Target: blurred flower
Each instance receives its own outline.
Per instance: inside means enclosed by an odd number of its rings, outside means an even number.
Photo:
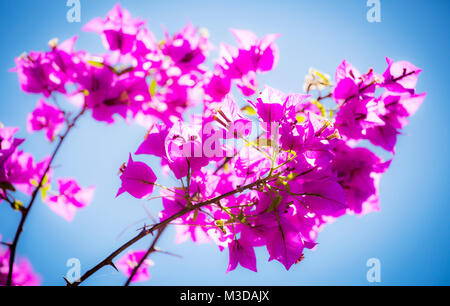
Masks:
[[[135,268],[145,255],[147,251],[143,250],[144,251],[131,251],[126,254],[118,260],[115,264],[120,271],[127,277],[130,277],[132,273]],[[147,258],[137,271],[132,280],[132,282],[139,282],[148,281],[151,277],[148,268],[154,265],[153,261]]]
[[[44,130],[49,141],[53,141],[54,137],[60,132],[64,125],[65,120],[64,113],[58,108],[54,106],[49,104],[44,100],[40,98],[34,111],[28,115],[27,122],[27,128],[30,133],[37,131]]]
[[[87,206],[92,202],[94,194],[95,187],[81,188],[75,180],[66,178],[61,178],[57,180],[59,188],[59,194],[47,197],[44,200],[51,210],[62,217],[69,222],[73,221],[76,211]]]

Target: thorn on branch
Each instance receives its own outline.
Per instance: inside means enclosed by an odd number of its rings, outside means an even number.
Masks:
[[[66,285],[67,286],[72,286],[73,284],[72,283],[68,281],[66,277],[63,277],[64,281],[65,279]]]
[[[113,267],[118,273],[119,271],[115,264],[111,261],[107,264]]]
[[[9,249],[10,247],[11,249],[12,245],[11,243],[1,242],[0,243],[0,244],[8,247]]]
[[[183,257],[183,256],[167,251],[164,250],[160,248],[156,247],[154,249],[155,253],[156,252],[164,254],[175,257],[182,259]]]

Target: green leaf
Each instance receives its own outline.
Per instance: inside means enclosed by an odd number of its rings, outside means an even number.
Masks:
[[[256,140],[252,141],[248,141],[246,144],[246,146],[264,147],[272,147],[272,141],[271,139],[263,138],[259,138]]]
[[[15,200],[13,204],[13,209],[17,211],[22,211],[24,208],[23,203],[21,201],[17,200]]]
[[[199,210],[197,208],[194,212],[193,221],[195,222],[197,219],[199,214]]]
[[[155,96],[156,92],[157,84],[155,80],[153,79],[150,85],[149,90],[150,94],[152,97]]]
[[[244,224],[248,224],[246,223],[248,222],[246,217],[241,211],[241,214],[239,216],[239,221]]]
[[[34,186],[35,187],[37,187],[39,183],[34,179],[31,179],[30,182],[30,184]]]
[[[42,180],[42,183],[40,189],[42,193],[42,199],[45,200],[47,193],[50,190],[51,186],[48,182],[49,182],[48,175],[46,174]],[[33,186],[38,187],[39,185],[39,181],[38,183],[35,179],[31,179],[30,182]]]
[[[275,198],[272,201],[271,205],[267,210],[268,214],[269,213],[276,210],[276,208],[280,205],[282,201],[282,198],[278,193]]]
[[[88,61],[88,64],[97,68],[103,68],[105,66],[104,63],[92,60]]]
[[[47,186],[41,187],[41,190],[42,200],[45,200],[47,193],[50,190],[51,186],[49,185],[45,185]]]
[[[281,183],[285,188],[287,192],[291,192],[290,187],[290,186],[286,180],[282,180]]]
[[[224,221],[222,220],[217,220],[216,219],[215,224],[225,235],[226,233],[226,231],[224,227]]]

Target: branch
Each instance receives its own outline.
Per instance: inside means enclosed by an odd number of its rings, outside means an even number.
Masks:
[[[132,280],[136,274],[139,269],[143,264],[149,256],[152,253],[157,251],[156,246],[157,243],[167,226],[164,226],[158,230],[158,233],[154,239],[151,245],[146,253],[140,261],[134,268],[130,276],[127,281],[126,280],[125,286],[129,286]]]
[[[64,141],[68,135],[75,125],[78,120],[86,111],[86,107],[83,107],[79,114],[74,118],[70,124],[68,124],[67,129],[60,139],[58,143],[42,176],[39,183],[34,190],[27,208],[24,209],[22,215],[18,228],[17,228],[13,242],[10,246],[9,268],[6,286],[12,286],[12,280],[15,258],[17,248],[21,235],[23,231],[24,225],[31,210],[38,194],[41,188],[45,178],[50,169],[52,164]]]
[[[330,93],[324,96],[319,96],[317,99],[317,101],[321,102],[319,101],[329,98],[333,97],[332,96],[332,92],[330,92]]]
[[[114,267],[113,260],[129,247],[148,235],[151,234],[157,230],[164,228],[173,221],[193,211],[202,207],[216,203],[223,199],[236,194],[268,182],[278,177],[282,173],[278,173],[258,180],[245,186],[238,186],[238,188],[222,195],[198,204],[187,207],[161,222],[152,226],[151,228],[142,230],[139,234],[127,242],[116,250],[94,267],[86,272],[78,281],[71,284],[67,282],[67,286],[78,286],[99,270],[106,266],[110,265]]]

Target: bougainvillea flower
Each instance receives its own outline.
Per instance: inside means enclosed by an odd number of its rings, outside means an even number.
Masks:
[[[120,178],[122,182],[121,186],[116,196],[118,196],[126,192],[136,198],[141,199],[148,197],[152,194],[157,177],[149,166],[142,162],[136,162],[132,160],[131,153],[129,157],[128,163],[122,173]]]
[[[191,178],[190,186],[189,190],[192,197],[197,201],[202,201],[216,195],[216,190],[219,183],[220,177],[208,171],[203,172],[196,172]],[[172,191],[161,189],[160,194],[163,199],[163,204],[164,208],[159,215],[160,220],[162,221],[184,209],[188,204],[184,196],[186,191],[181,189],[177,189]],[[187,214],[177,219],[178,223],[185,223],[197,222],[200,226],[205,218],[201,218],[202,213],[194,214]],[[186,220],[192,220],[189,222]]]
[[[382,77],[375,73],[372,68],[365,74],[361,74],[354,66],[345,60],[344,60],[336,71],[336,87],[332,94],[335,100],[340,104],[344,103],[351,99],[365,99],[369,97],[373,97],[374,95],[377,84],[381,82]]]
[[[162,53],[165,55],[170,57],[174,63],[176,67],[179,67],[183,71],[199,70],[199,66],[205,61],[211,46],[208,41],[208,37],[205,31],[198,33],[196,28],[189,22],[180,32],[171,37],[166,34],[166,40],[162,48]]]
[[[131,277],[132,273],[135,268],[146,254],[146,249],[141,251],[131,251],[127,253],[122,257],[116,261],[115,266],[127,277]],[[132,282],[141,282],[148,281],[151,277],[149,271],[149,267],[154,265],[153,261],[149,259],[146,259],[137,271],[132,280]]]
[[[376,100],[372,99],[359,100],[357,99],[351,99],[341,106],[337,115],[335,123],[342,135],[351,139],[363,139],[367,129],[384,125],[384,121],[380,118],[379,105]]]
[[[284,123],[281,127],[280,131],[281,135],[280,140],[282,147],[288,150],[292,150],[298,153],[304,154],[304,158],[307,158],[311,164],[316,164],[316,166],[329,162],[333,157],[331,151],[336,143],[340,141],[340,136],[339,132],[331,122],[322,117],[311,112],[307,112],[304,122],[292,125]],[[298,170],[302,169],[302,165],[298,165],[294,167]],[[300,154],[296,160],[302,162]],[[304,171],[298,171],[301,173]]]
[[[135,154],[138,155],[144,154],[153,155],[161,158],[166,156],[166,149],[165,144],[166,138],[169,132],[168,126],[159,124],[155,124],[150,130],[147,134],[145,139],[139,147]]]
[[[278,122],[284,117],[287,98],[287,95],[286,95],[280,91],[266,86],[257,101],[254,105],[260,118],[264,122],[269,123],[274,122]]]
[[[125,118],[126,118],[128,106],[128,98],[122,86],[117,86],[117,76],[109,69],[102,64],[101,67],[95,67],[90,65],[86,65],[86,72],[78,77],[77,82],[80,86],[80,90],[84,91],[89,94],[86,97],[83,93],[83,102],[92,112],[93,118],[99,121],[104,121],[110,123],[114,122],[113,115],[118,114]]]
[[[298,94],[286,94],[276,89],[266,86],[255,103],[250,101],[248,102],[253,105],[257,111],[258,115],[263,122],[270,124],[273,122],[278,123],[285,121],[297,122],[297,114],[299,110],[306,107],[305,100],[310,96]]]
[[[264,154],[262,152],[251,146],[247,146],[241,149],[237,157],[234,165],[234,169],[236,176],[244,178],[249,182],[257,178],[262,176],[267,173],[270,169],[271,163],[270,159]]]
[[[14,153],[18,146],[24,142],[24,139],[18,139],[13,136],[18,132],[18,128],[5,127],[0,123],[0,182],[8,182],[6,165],[9,158]]]
[[[37,52],[33,51],[28,54],[24,54],[15,59],[16,66],[12,71],[17,72],[21,89],[26,92],[31,93],[39,93],[48,98],[52,92],[66,93],[65,85],[72,81],[75,71],[74,62],[79,53],[74,52],[74,45],[77,38],[76,36],[65,41],[57,46],[57,40],[50,41],[51,51],[47,52]]]
[[[303,253],[304,245],[301,235],[290,222],[281,218],[277,221],[275,217],[273,217],[273,226],[266,231],[267,249],[270,255],[269,261],[276,260],[282,263],[288,271],[300,258]]]
[[[105,48],[112,51],[118,50],[122,54],[126,54],[132,52],[138,34],[140,29],[145,23],[139,19],[133,19],[128,10],[122,8],[118,3],[107,15],[105,19],[99,18],[94,19],[84,26],[83,30],[89,32],[95,32],[101,35]]]
[[[87,206],[92,202],[95,190],[95,187],[81,188],[75,180],[71,179],[64,178],[62,179],[58,179],[57,181],[59,188],[59,194],[51,196],[45,198],[45,202],[49,207],[53,211],[65,219],[70,222],[73,221],[76,211]]]
[[[350,79],[354,81],[356,83],[361,78],[361,74],[359,70],[346,60],[345,60],[336,68],[335,79],[336,84],[340,83],[342,80],[346,79]]]
[[[179,119],[172,127],[167,135],[165,144],[169,166],[177,178],[180,178],[188,175],[189,170],[194,171],[198,170],[205,166],[209,163],[209,159],[203,151],[203,124],[196,122],[192,124],[186,124]]]
[[[250,71],[248,73],[237,79],[235,79],[235,83],[236,85],[244,96],[250,96],[254,95],[257,92],[258,88],[258,84],[256,72]]]
[[[84,99],[87,108],[92,110],[92,115],[96,120],[114,124],[114,115],[119,115],[125,119],[128,114],[136,115],[141,112],[143,108],[143,104],[151,100],[148,86],[145,80],[145,75],[141,76],[134,74],[127,74],[119,75],[109,68],[107,63],[101,63],[97,66],[87,65],[85,73],[77,78],[77,83],[81,86],[80,90],[87,93]]]
[[[27,259],[23,258],[19,258],[14,264],[13,270],[12,281],[12,286],[37,286],[41,285],[41,281],[39,276],[35,273],[31,264]],[[9,260],[10,254],[9,249],[3,248],[0,245],[0,286],[6,286],[9,269]],[[1,234],[0,239],[1,241]]]
[[[170,191],[164,190],[160,190],[160,194],[162,198],[163,209],[159,213],[159,217],[161,221],[162,221],[177,213],[186,207],[187,203],[186,199],[182,196],[178,196],[179,194],[184,195],[182,190],[176,193]],[[186,216],[179,218],[184,221],[188,217]]]
[[[379,205],[378,200],[379,196],[378,187],[378,182],[382,174],[388,169],[390,162],[384,162],[377,156],[366,148],[352,148],[341,142],[335,149],[336,155],[333,161],[333,169],[337,176],[338,181],[344,189],[347,202],[349,206],[349,210],[357,214],[367,213],[379,210]]]
[[[421,70],[408,62],[402,61],[397,63],[387,58],[388,68],[382,76],[377,75],[371,70],[365,75],[361,75],[352,65],[345,61],[338,67],[336,74],[337,85],[333,93],[335,100],[341,104],[336,119],[336,125],[343,136],[348,139],[366,139],[390,152],[394,152],[399,130],[405,126],[408,122],[407,118],[414,114],[425,98],[426,94],[417,95],[414,88]],[[373,95],[376,87],[383,87],[387,90],[378,98]]]
[[[253,67],[251,67],[251,70],[256,72],[257,71],[263,72],[272,70],[276,66],[278,62],[279,57],[279,53],[278,46],[273,42],[281,35],[277,34],[270,34],[266,36],[259,40],[255,34],[247,30],[231,29],[232,34],[234,35],[238,42],[238,45],[241,50],[251,51],[252,57],[252,61]]]
[[[182,117],[183,112],[188,108],[197,104],[200,100],[196,96],[200,87],[196,87],[198,81],[191,75],[184,75],[180,77],[173,77],[168,79],[166,83],[162,83],[166,90],[157,92],[152,98],[152,102],[147,104],[145,109],[143,110],[145,114],[151,115],[160,119],[167,125],[171,125]]]
[[[215,72],[209,79],[206,83],[204,89],[206,95],[208,95],[213,102],[219,102],[230,92],[231,88],[231,78],[226,75],[221,71],[219,69],[219,72]]]
[[[205,243],[210,242],[211,238],[207,233],[211,228],[208,214],[214,214],[214,208],[209,207],[204,210],[190,213],[180,217],[173,222],[176,224],[176,243],[182,243],[189,239],[196,243]],[[192,199],[196,202],[201,202],[221,193],[216,190],[220,180],[220,176],[215,175],[209,170],[204,172],[197,172],[192,175],[189,190]],[[162,189],[160,192],[164,209],[160,211],[159,215],[160,221],[165,220],[188,206],[184,193],[188,190],[176,189],[172,191]]]
[[[273,69],[277,64],[279,55],[277,46],[274,42],[280,35],[272,34],[266,36],[260,40],[250,31],[232,29],[231,31],[238,41],[239,47],[237,48],[223,44],[220,47],[220,58],[217,63],[221,70],[223,75],[223,79],[230,78],[235,81],[237,86],[245,96],[251,96],[257,91],[258,83],[257,85],[256,73],[266,72]]]
[[[66,92],[65,87],[65,83],[54,70],[54,62],[48,57],[46,53],[40,52],[31,52],[27,55],[23,55],[16,59],[16,68],[12,71],[16,71],[18,75],[20,85],[22,90],[29,93],[40,93],[47,97],[49,97],[53,91],[64,93]]]
[[[51,157],[46,157],[41,161],[36,163],[32,155],[25,152],[16,150],[9,158],[6,165],[6,170],[8,181],[14,185],[16,189],[26,194],[31,195],[36,186],[43,176]],[[51,168],[46,176],[45,180],[48,185],[51,181],[52,173]]]
[[[394,153],[398,135],[401,134],[399,130],[406,126],[409,123],[408,118],[414,114],[423,102],[426,96],[426,93],[420,94],[412,94],[408,93],[398,94],[387,92],[379,98],[380,117],[383,123],[382,125],[376,125],[367,128],[364,138],[369,140],[373,144],[381,147],[389,152]]]
[[[413,93],[417,83],[419,75],[422,70],[418,68],[409,62],[405,61],[401,61],[395,62],[390,58],[386,58],[388,65],[387,69],[383,75],[384,79],[384,85],[387,90],[394,92],[409,92]]]
[[[348,207],[343,188],[335,180],[323,180],[325,181],[304,182],[303,184],[293,181],[290,186],[290,190],[296,195],[296,200],[309,211],[323,215],[333,215],[340,210],[344,210]]]
[[[215,103],[208,106],[213,109],[213,116],[214,120],[218,123],[219,127],[225,131],[224,138],[228,139],[231,138],[235,138],[246,137],[251,134],[252,128],[252,121],[244,117],[240,109],[235,101],[231,95],[227,95],[224,100],[220,103]]]
[[[60,132],[64,125],[65,119],[64,113],[58,108],[48,103],[45,100],[41,99],[37,103],[37,105],[33,112],[28,115],[27,122],[27,130],[31,133],[37,131],[44,130],[49,141],[52,141],[56,135]]]
[[[253,271],[257,273],[256,263],[256,259],[255,252],[253,246],[249,245],[244,239],[238,239],[240,240],[235,240],[229,244],[229,264],[227,269],[227,273],[236,269],[237,265],[239,264],[243,267]]]
[[[66,40],[59,44],[57,38],[49,42],[51,49],[46,55],[53,64],[53,72],[49,77],[56,80],[57,79],[61,80],[64,84],[68,84],[73,83],[75,79],[77,74],[82,73],[78,70],[81,58],[85,56],[86,52],[82,51],[75,51],[75,44],[78,38],[77,36],[73,36],[73,37]]]

